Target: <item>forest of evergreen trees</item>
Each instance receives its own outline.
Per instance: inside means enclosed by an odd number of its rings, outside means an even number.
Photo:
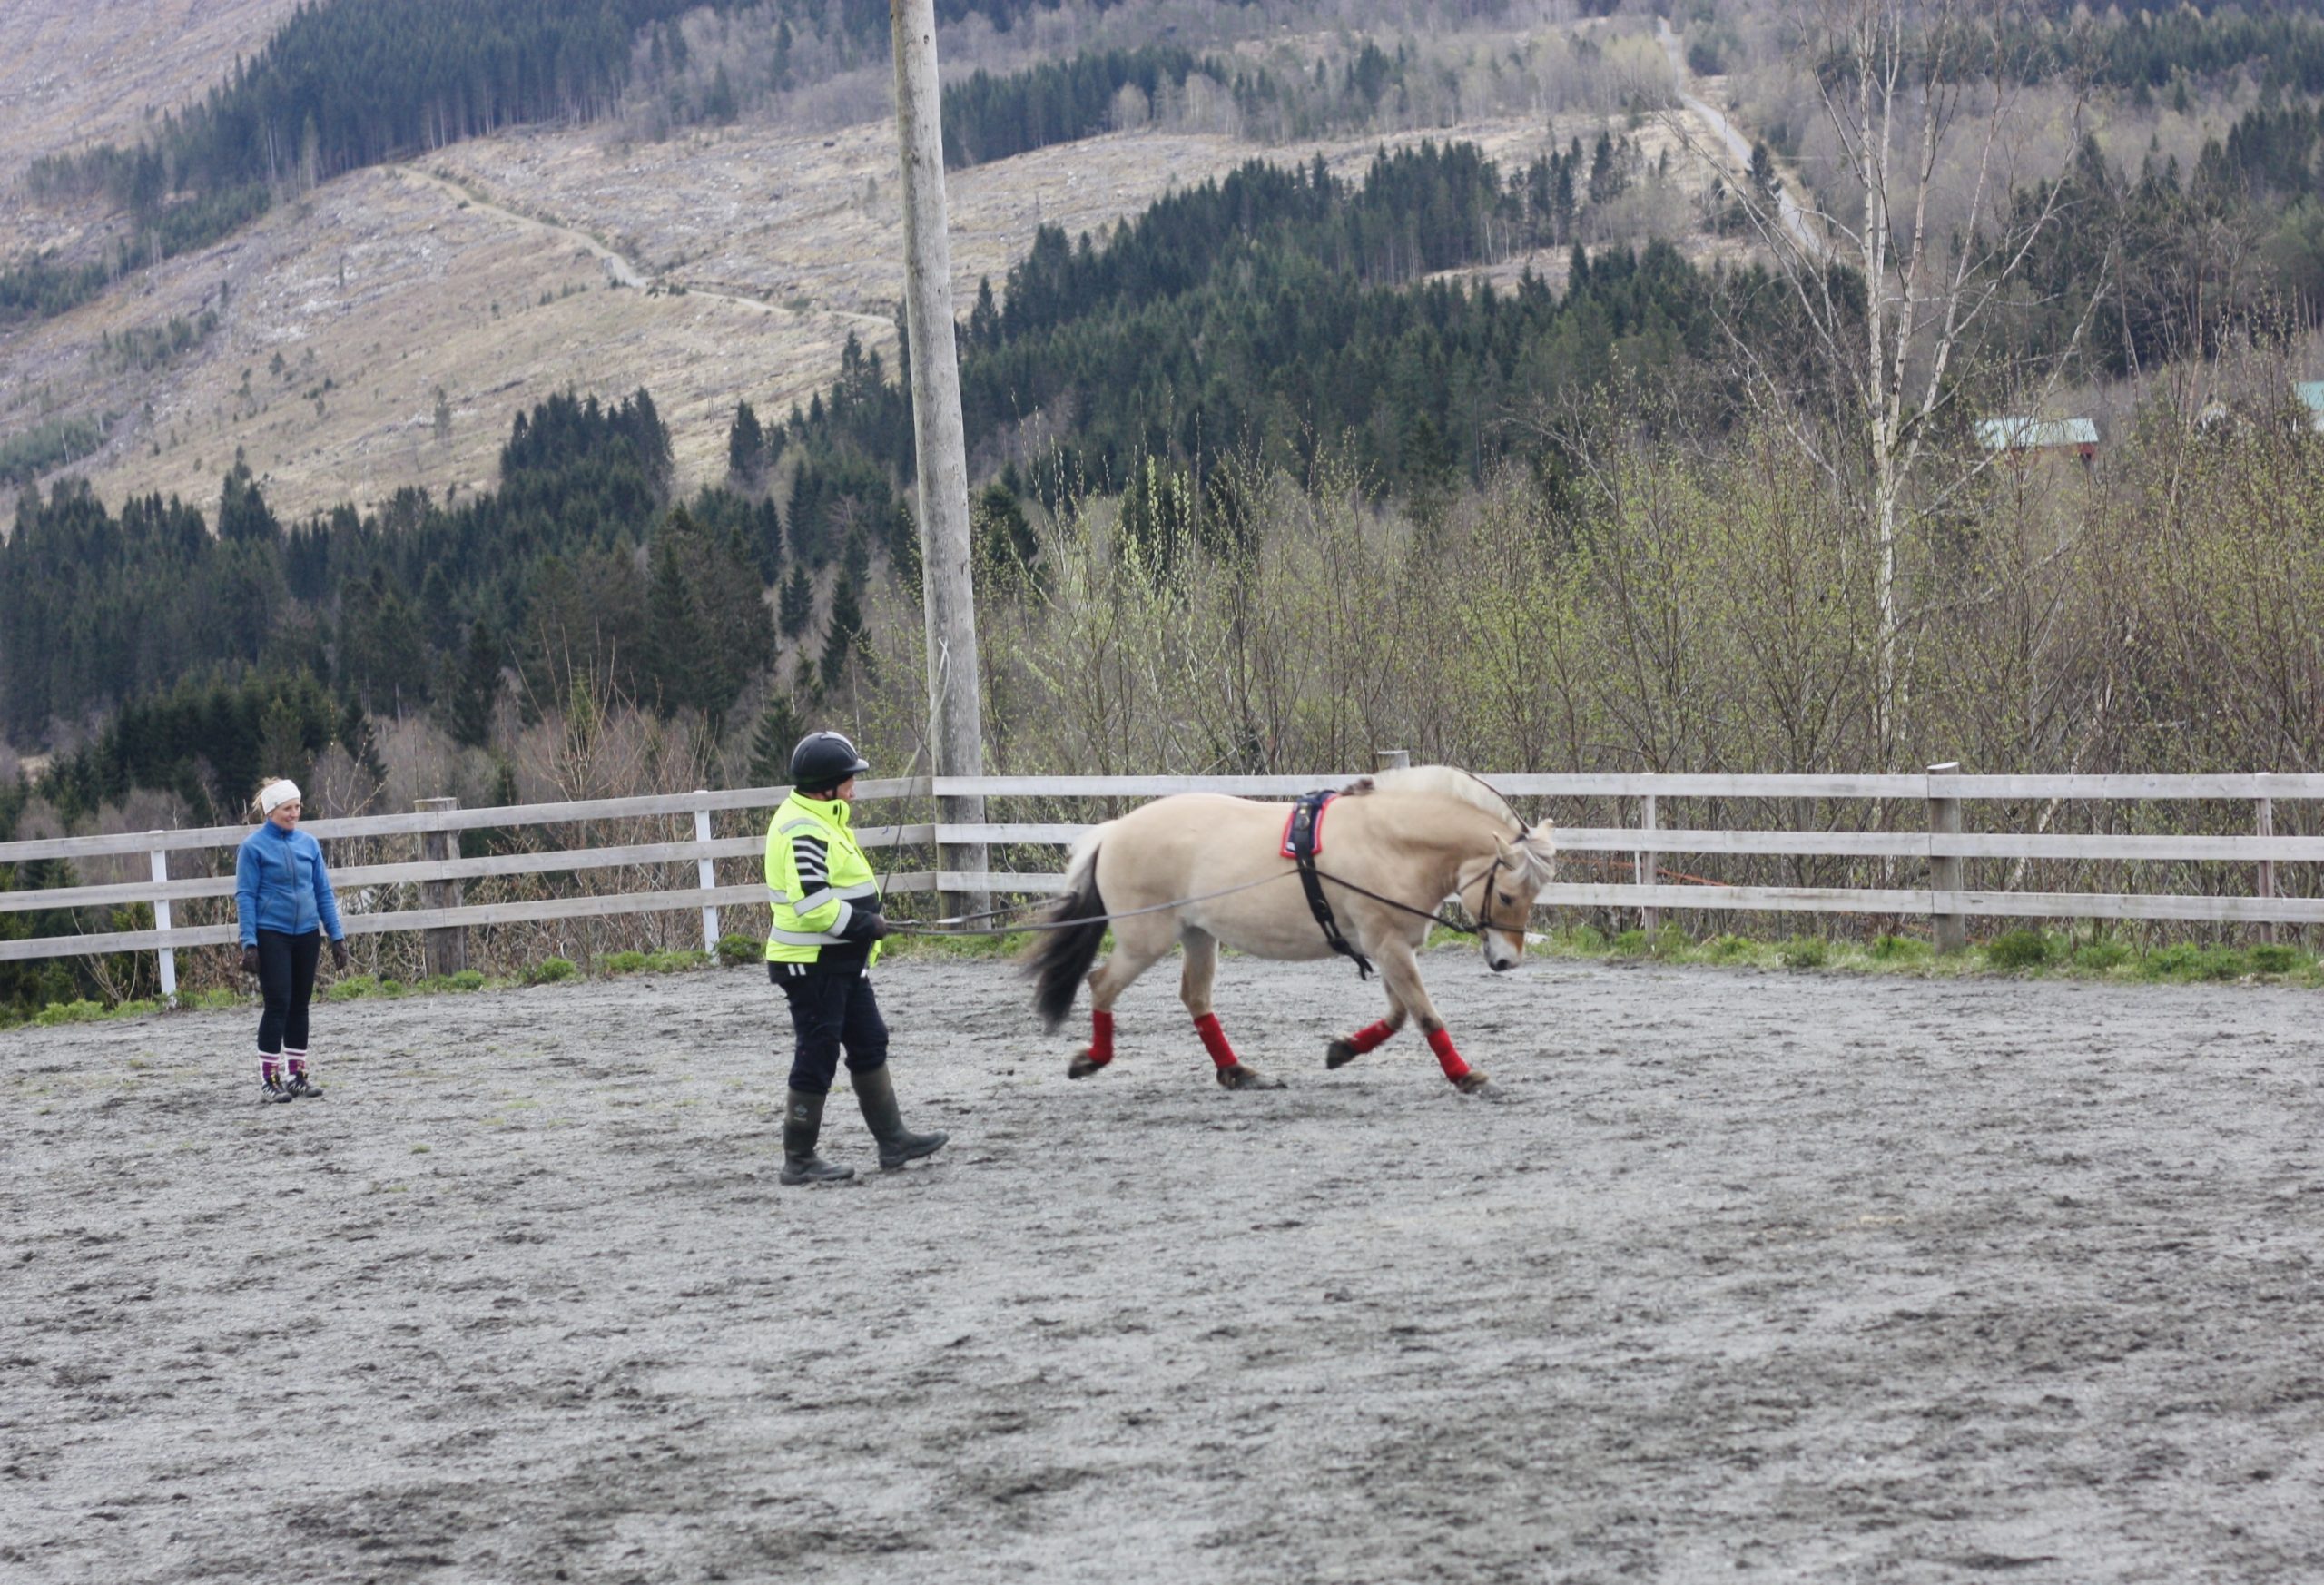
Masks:
[[[1108,129],[1118,94],[1126,86],[1136,86],[1149,101],[1162,87],[1182,85],[1190,73],[1200,70],[1223,78],[1228,74],[1220,63],[1200,60],[1184,48],[1148,46],[1137,50],[1084,53],[1062,63],[1043,63],[1023,71],[997,76],[981,70],[943,89],[941,113],[946,164],[953,169],[1093,135]]]
[[[112,513],[77,479],[19,499],[15,531],[0,547],[0,733],[24,744],[45,740],[52,722],[112,716],[115,723],[87,773],[59,767],[68,804],[84,782],[92,799],[130,784],[163,786],[222,808],[240,798],[241,759],[212,754],[205,773],[188,768],[180,749],[149,750],[140,744],[191,744],[245,676],[311,677],[328,694],[361,712],[437,711],[461,742],[481,743],[506,671],[514,670],[527,699],[561,701],[578,678],[668,711],[694,709],[715,721],[772,655],[773,632],[761,594],[783,571],[781,518],[773,504],[714,489],[672,511],[668,434],[645,391],[615,405],[561,395],[518,417],[502,456],[499,490],[449,507],[408,489],[369,516],[346,507],[286,531],[241,463],[225,477],[213,531],[199,508],[174,498],[133,497]],[[167,724],[133,711],[156,697],[177,700]]]
[[[1530,274],[1512,290],[1413,279],[1564,240],[1591,189],[1584,166],[1595,163],[1601,199],[1610,194],[1617,161],[1610,141],[1589,162],[1578,147],[1504,178],[1472,145],[1428,143],[1377,157],[1360,185],[1339,181],[1320,163],[1289,170],[1253,161],[1226,178],[1168,195],[1100,244],[1045,227],[998,299],[986,283],[960,335],[963,418],[972,450],[1041,409],[1072,414],[1070,438],[1035,468],[1042,496],[1121,489],[1147,457],[1201,471],[1223,455],[1257,453],[1303,474],[1321,447],[1352,456],[1388,491],[1428,493],[1487,471],[1510,446],[1513,425],[1564,390],[1593,386],[1619,368],[1663,370],[1712,348],[1711,281],[1668,246],[1571,252],[1571,287],[1561,295]],[[810,408],[800,434],[810,458],[872,458],[900,481],[912,460],[908,394],[870,362],[845,371],[830,404]]]
[[[2134,92],[2136,103],[2155,94],[2183,94],[2231,71],[2252,67],[2266,86],[2311,93],[2324,91],[2324,15],[2311,0],[2293,0],[2289,4],[2255,8],[2233,5],[2184,5],[2111,11],[2093,24],[2080,6],[2057,6],[2048,18],[2021,17],[2002,42],[2008,66],[2021,81],[2036,82],[2066,75]]]
[[[947,164],[957,168],[1111,131],[1118,97],[1125,87],[1135,88],[1149,106],[1198,72],[1220,85],[1249,126],[1267,126],[1290,138],[1309,138],[1376,126],[1385,113],[1400,111],[1408,74],[1418,67],[1410,44],[1400,43],[1392,54],[1365,38],[1334,76],[1320,61],[1313,76],[1195,54],[1182,48],[1162,45],[1091,53],[1000,75],[980,71],[944,89],[943,117]]]

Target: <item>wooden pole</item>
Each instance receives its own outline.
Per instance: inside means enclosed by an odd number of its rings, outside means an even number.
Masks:
[[[944,177],[933,0],[890,0],[906,251],[907,329],[915,433],[933,772],[937,778],[981,774],[980,673],[974,611],[963,425],[960,405]],[[986,813],[981,796],[939,796],[938,820],[948,824],[981,824]],[[940,849],[939,868],[981,875],[989,863],[984,843]],[[956,914],[984,908],[981,887],[951,894],[947,908]]]
[[[1635,882],[1642,886],[1654,886],[1659,881],[1659,853],[1649,848],[1637,854]],[[1651,832],[1659,828],[1658,796],[1652,792],[1642,795],[1640,826],[1641,832]],[[1649,906],[1640,910],[1640,927],[1650,936],[1657,930],[1659,920],[1659,911]]]
[[[1932,919],[1935,948],[1941,953],[1958,950],[1965,946],[1965,926],[1962,914],[1948,911],[1941,900],[1933,909]],[[1958,798],[1935,796],[1933,789],[1927,800],[1930,835],[1959,835],[1962,830],[1960,803]],[[1963,861],[1957,856],[1940,856],[1932,852],[1930,861],[1930,885],[1936,892],[1959,892],[1963,883]],[[1959,768],[1957,761],[1927,766],[1930,778],[1957,774]]]
[[[2262,860],[2258,866],[2256,894],[2261,901],[2272,900],[2276,895],[2275,866],[2272,860]],[[2270,839],[2275,833],[2272,812],[2272,798],[2263,796],[2257,800],[2256,835]],[[2271,943],[2279,938],[2274,922],[2262,925],[2260,932],[2263,940]],[[2262,778],[2270,773],[2260,773]]]
[[[158,952],[158,975],[161,998],[165,1005],[175,1006],[177,998],[177,980],[173,948],[164,946]],[[151,852],[151,877],[157,886],[165,885],[169,880],[167,849],[157,844]],[[164,898],[157,896],[153,903],[154,924],[157,930],[167,932],[172,929],[172,904]],[[167,833],[158,830],[149,833],[158,839]]]
[[[714,905],[707,905],[702,911],[704,952],[715,960],[720,936],[719,910]],[[696,842],[706,850],[714,839],[710,812],[705,806],[693,812]],[[714,860],[706,853],[698,860],[697,878],[700,887],[705,891],[714,890],[717,884]],[[697,789],[697,795],[706,795],[706,790]]]
[[[431,979],[456,974],[466,968],[466,929],[455,926],[423,931],[423,976]],[[422,908],[432,910],[461,907],[463,882],[457,878],[420,883]],[[419,858],[422,862],[448,861],[454,856],[455,840],[449,830],[427,830],[419,833]],[[458,799],[448,797],[418,800],[414,810],[423,812],[442,812],[458,809]]]
[[[1375,772],[1407,769],[1410,764],[1410,753],[1407,749],[1393,749],[1374,750]]]

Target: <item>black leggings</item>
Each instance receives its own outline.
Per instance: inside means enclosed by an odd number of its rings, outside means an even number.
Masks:
[[[322,937],[320,931],[296,936],[261,928],[257,932],[261,985],[264,1006],[257,1034],[258,1049],[262,1055],[274,1056],[285,1049],[304,1053],[309,1041],[309,1006],[314,984]]]
[[[887,1060],[888,1033],[868,976],[859,972],[778,979],[788,1001],[795,1036],[794,1059],[789,1078],[789,1088],[808,1093],[827,1094],[834,1078],[843,1046],[848,1070],[859,1073],[879,1068]]]

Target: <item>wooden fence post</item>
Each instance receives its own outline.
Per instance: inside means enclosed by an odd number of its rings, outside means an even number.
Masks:
[[[1375,772],[1406,769],[1410,764],[1410,753],[1407,749],[1393,749],[1374,750]]]
[[[2262,859],[2258,865],[2256,894],[2261,901],[2271,901],[2276,897],[2275,869],[2273,859]],[[2275,834],[2271,797],[2262,796],[2257,800],[2256,834],[2262,838],[2270,838]],[[2262,925],[2263,939],[2271,943],[2278,939],[2277,926],[2272,920]],[[2259,773],[2259,778],[2264,787],[2269,773]]]
[[[1635,854],[1635,883],[1643,886],[1655,885],[1658,880],[1659,853],[1648,848]],[[1650,832],[1659,829],[1658,796],[1648,792],[1641,797],[1640,830]],[[1650,935],[1659,926],[1659,911],[1649,906],[1640,909],[1640,927]]]
[[[719,911],[715,904],[703,907],[704,953],[715,958],[720,936]],[[704,805],[693,812],[696,842],[706,850],[713,840],[712,822],[709,809]],[[706,852],[698,861],[698,879],[700,886],[705,891],[714,890],[717,884],[714,861]],[[707,797],[707,789],[696,789],[696,796]]]
[[[1960,950],[1965,944],[1965,917],[1939,903],[1933,906],[1932,921],[1935,950],[1941,953]],[[1937,798],[1933,792],[1927,797],[1928,826],[1931,836],[1960,834],[1963,827],[1958,798]],[[1956,893],[1963,889],[1963,861],[1956,855],[1936,855],[1932,845],[1929,871],[1932,891]],[[1958,761],[1929,765],[1926,772],[1931,778],[1958,773]]]
[[[175,1006],[177,998],[177,980],[173,948],[164,945],[158,951],[160,991],[165,1005]],[[158,844],[151,851],[151,875],[157,887],[166,885],[168,879],[167,849]],[[172,905],[165,898],[157,894],[153,903],[155,929],[166,932],[172,929]],[[158,839],[167,835],[164,832],[157,830],[148,833]]]
[[[423,975],[429,979],[458,973],[467,967],[465,929],[454,925],[423,931]],[[463,884],[458,878],[420,882],[421,907],[428,909],[448,909],[462,906]],[[453,833],[447,830],[427,830],[419,833],[419,857],[422,861],[449,861],[457,853]],[[458,809],[458,799],[447,797],[418,800],[414,808],[420,812],[441,812]]]

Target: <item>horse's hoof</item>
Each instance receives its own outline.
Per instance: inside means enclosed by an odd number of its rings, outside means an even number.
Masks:
[[[1216,1068],[1216,1078],[1221,1086],[1232,1090],[1253,1089],[1280,1089],[1285,1088],[1282,1080],[1268,1078],[1245,1064],[1239,1063]]]
[[[1076,1055],[1069,1063],[1068,1070],[1068,1079],[1079,1079],[1097,1074],[1108,1065],[1108,1061],[1099,1061],[1093,1058],[1089,1052],[1086,1050]]]
[[[1453,1081],[1456,1088],[1463,1095],[1498,1103],[1513,1099],[1512,1093],[1492,1084],[1485,1074],[1472,1069]]]
[[[1359,1053],[1351,1042],[1344,1038],[1332,1039],[1326,1046],[1325,1061],[1328,1069],[1336,1069],[1354,1060]]]

